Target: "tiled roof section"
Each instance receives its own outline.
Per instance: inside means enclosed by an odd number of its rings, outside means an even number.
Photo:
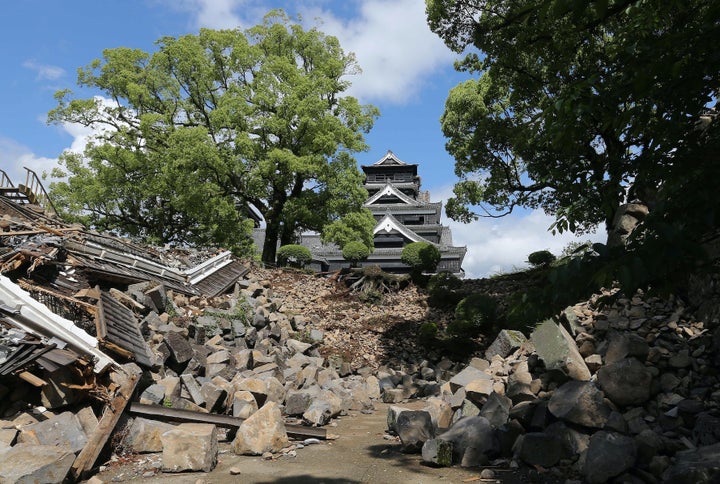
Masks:
[[[109,293],[102,291],[98,306],[98,339],[112,343],[132,353],[136,362],[147,367],[152,366],[152,359],[150,351],[141,332],[137,319],[132,311],[124,306]]]
[[[372,165],[408,165],[408,164],[399,159],[390,149],[385,156]]]
[[[371,197],[364,203],[364,206],[368,206],[372,205],[384,196],[395,196],[405,204],[407,205],[418,206],[423,204],[409,196],[405,194],[388,182],[386,185]]]
[[[372,232],[375,234],[382,231],[388,232],[395,231],[399,233],[408,239],[414,242],[426,242],[431,243],[408,228],[401,223],[391,214],[387,213],[378,223]]]
[[[200,281],[194,284],[194,287],[200,294],[208,296],[216,296],[225,292],[239,279],[247,274],[251,270],[240,261],[236,259],[216,270],[211,274]]]

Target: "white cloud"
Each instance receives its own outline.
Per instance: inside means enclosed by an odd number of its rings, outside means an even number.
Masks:
[[[602,229],[593,234],[577,237],[569,232],[553,235],[548,229],[555,218],[547,215],[541,210],[536,210],[518,214],[512,214],[503,218],[493,219],[483,218],[467,225],[446,219],[442,222],[451,227],[454,245],[467,247],[467,254],[464,260],[463,267],[468,278],[479,278],[527,267],[527,257],[532,251],[547,250],[558,256],[571,241],[580,241],[605,242],[605,235]],[[450,186],[430,191],[433,201],[440,200],[444,202],[451,193]]]
[[[431,32],[426,22],[424,2],[417,0],[366,0],[361,3],[358,16],[350,19],[342,19],[327,11],[319,10],[310,11],[312,18],[319,17],[324,21],[318,28],[324,32],[337,37],[345,52],[354,52],[362,71],[361,75],[351,77],[352,86],[349,93],[365,101],[385,101],[395,103],[404,103],[418,94],[426,81],[434,71],[446,67],[452,63],[454,56],[437,36]]]
[[[44,172],[48,172],[58,164],[56,159],[38,156],[29,148],[20,144],[9,138],[0,137],[0,158],[6,162],[2,168],[15,186],[26,183],[26,177],[27,173],[24,167],[36,172],[38,176],[42,177]]]
[[[54,80],[64,76],[65,70],[61,67],[37,63],[36,61],[32,60],[28,60],[23,63],[23,67],[32,70],[36,72],[36,80]]]
[[[198,28],[225,29],[244,28],[247,26],[235,11],[242,11],[246,13],[246,0],[160,0],[160,2],[173,9],[191,14],[192,18],[193,27]]]

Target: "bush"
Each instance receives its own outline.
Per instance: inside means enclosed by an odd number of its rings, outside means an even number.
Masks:
[[[401,255],[401,261],[405,264],[411,267],[413,271],[422,272],[434,272],[441,258],[440,250],[433,244],[426,242],[412,242],[403,248]]]
[[[277,263],[281,266],[289,266],[299,268],[303,268],[307,262],[312,261],[312,256],[310,250],[302,245],[290,244],[279,248],[277,252]]]
[[[438,327],[436,323],[427,321],[421,324],[419,328],[419,339],[421,343],[425,344],[429,344],[433,342],[437,336],[438,331]]]
[[[541,267],[546,266],[556,260],[556,256],[547,250],[541,250],[529,254],[528,258],[528,262],[534,267]]]
[[[490,332],[493,328],[497,315],[497,302],[490,296],[483,294],[471,294],[460,301],[455,310],[455,318],[448,326],[448,332],[456,336],[473,337],[477,336],[484,332]]]
[[[353,241],[348,243],[343,247],[342,252],[343,257],[347,260],[351,262],[351,267],[356,267],[359,262],[368,258],[370,254],[370,248],[363,243],[359,241]]]
[[[428,299],[428,304],[433,307],[443,308],[454,307],[458,304],[463,297],[463,294],[457,291],[462,285],[461,279],[448,272],[442,272],[432,275],[427,283]]]

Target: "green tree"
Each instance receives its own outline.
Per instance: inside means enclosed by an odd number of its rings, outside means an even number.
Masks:
[[[426,0],[429,26],[457,53],[475,46],[456,67],[479,76],[452,89],[441,121],[449,152],[455,157],[458,180],[446,209],[453,218],[469,222],[481,215],[502,216],[519,206],[543,209],[557,218],[553,228],[580,233],[600,223],[610,224],[620,204],[629,199],[637,199],[656,209],[663,200],[679,208],[703,205],[706,226],[709,207],[713,224],[717,224],[715,207],[704,205],[716,189],[711,182],[718,174],[718,122],[709,123],[705,129],[697,129],[700,116],[716,102],[720,76],[720,58],[715,47],[720,41],[720,3],[707,0],[658,1],[634,0],[512,0]],[[664,213],[671,214],[671,207],[663,206]]]
[[[368,258],[371,252],[367,245],[359,241],[351,241],[344,246],[342,250],[342,254],[345,259],[351,262],[351,267],[356,267],[359,262]]]
[[[290,244],[288,245],[284,245],[279,248],[277,252],[277,261],[280,266],[289,266],[299,268],[303,268],[306,264],[312,260],[312,255],[309,249],[304,246],[296,244]]]
[[[434,272],[441,259],[441,254],[438,248],[434,245],[428,242],[412,242],[405,246],[401,253],[401,261],[412,269],[415,273],[419,274],[423,272]]]
[[[353,153],[367,149],[364,139],[379,111],[342,93],[350,86],[346,76],[360,72],[353,55],[344,53],[336,38],[291,22],[280,10],[266,16],[264,23],[247,30],[201,30],[198,35],[160,38],[155,53],[126,48],[109,49],[78,74],[78,84],[108,98],[74,99],[70,90],[57,92],[58,106],[48,115],[51,123],[73,122],[104,131],[80,155],[67,152],[60,158],[66,180],[52,185],[52,194],[70,214],[95,227],[117,231],[160,242],[174,241],[231,246],[242,250],[250,243],[246,210],[251,204],[261,213],[267,225],[262,260],[274,263],[277,246],[293,243],[299,230],[323,231],[326,226],[360,209],[367,195]]]

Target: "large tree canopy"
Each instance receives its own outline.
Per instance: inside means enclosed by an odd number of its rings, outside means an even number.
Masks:
[[[652,205],[672,190],[695,196],[687,181],[699,182],[714,193],[712,173],[718,174],[716,150],[720,122],[710,123],[706,129],[698,129],[698,119],[716,103],[720,79],[720,3],[712,0],[426,0],[429,25],[454,51],[466,53],[458,68],[479,75],[451,90],[441,122],[448,150],[455,158],[459,180],[447,208],[452,217],[466,222],[480,215],[500,216],[519,206],[541,208],[556,217],[555,229],[580,232],[603,222],[610,223],[619,205],[631,197]]]
[[[246,208],[253,205],[265,219],[267,230],[261,259],[273,263],[278,242],[291,244],[299,230],[320,230],[350,214],[353,218],[373,217],[360,208],[366,196],[353,154],[367,149],[364,138],[378,115],[376,107],[360,105],[356,99],[342,94],[350,86],[345,77],[359,72],[354,56],[343,51],[336,38],[293,23],[279,10],[268,15],[264,23],[244,32],[233,30],[201,30],[199,34],[159,39],[155,53],[129,48],[107,49],[102,58],[79,70],[78,84],[103,95],[88,99],[74,99],[70,91],[57,92],[58,107],[49,113],[50,122],[79,124],[97,129],[100,133],[82,154],[67,152],[60,157],[66,181],[53,184],[52,194],[68,211],[88,224],[160,242],[216,244],[243,250],[250,242]]]

